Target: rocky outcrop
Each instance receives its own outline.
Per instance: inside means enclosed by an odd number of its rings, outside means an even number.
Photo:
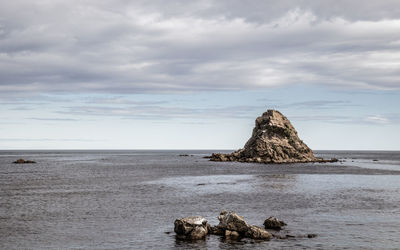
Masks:
[[[337,159],[327,160],[315,157],[313,152],[298,136],[297,132],[288,119],[278,111],[274,110],[269,110],[256,119],[252,135],[245,145],[244,148],[230,154],[212,154],[210,158],[211,161],[235,161],[244,162],[267,163],[285,163],[308,162],[326,162],[337,161]]]
[[[233,212],[228,212],[223,210],[218,217],[220,223],[216,226],[211,228],[211,233],[219,235],[225,235],[225,237],[235,238],[244,237],[255,239],[269,240],[273,236],[269,232],[260,227],[255,226],[247,224],[243,217]]]
[[[234,240],[240,240],[243,238],[249,238],[257,240],[269,240],[273,237],[277,239],[302,238],[313,238],[318,236],[315,234],[297,234],[299,235],[288,234],[289,230],[275,231],[269,232],[263,228],[253,225],[249,225],[242,216],[240,216],[234,212],[229,212],[223,209],[218,218],[219,224],[213,227],[210,226],[205,218],[200,216],[185,217],[185,218],[175,220],[174,225],[174,229],[178,239],[189,240],[196,240],[205,239],[207,234],[211,234],[223,236],[227,239]],[[270,217],[263,222],[266,229],[271,229],[278,230],[287,224],[273,217]],[[171,232],[166,232],[164,233],[168,234]]]
[[[263,224],[265,227],[265,229],[269,229],[280,230],[283,229],[281,228],[287,225],[285,222],[281,221],[274,217],[269,217],[269,218],[265,220]]]
[[[37,163],[35,161],[29,160],[25,160],[21,158],[22,159],[19,159],[13,162],[13,163],[18,164],[22,164]]]
[[[210,229],[210,226],[205,218],[200,216],[193,216],[191,217],[187,217],[175,220],[174,225],[174,230],[178,237],[184,239],[196,240],[205,238],[205,236],[209,233]]]

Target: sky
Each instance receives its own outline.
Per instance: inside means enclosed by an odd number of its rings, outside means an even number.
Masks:
[[[0,149],[237,149],[243,146],[251,134],[255,118],[268,109],[277,109],[287,116],[297,130],[301,139],[314,150],[400,150],[400,1],[396,0],[251,0],[202,0],[196,1],[174,0],[112,0],[15,0],[0,2]]]

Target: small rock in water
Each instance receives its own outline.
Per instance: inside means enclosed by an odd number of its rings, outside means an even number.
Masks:
[[[185,239],[189,239],[193,240],[204,239],[207,234],[208,234],[210,230],[210,226],[205,218],[200,216],[194,216],[190,217],[187,217],[175,220],[174,225],[174,230],[178,237]]]
[[[285,222],[281,221],[274,217],[269,217],[269,218],[265,220],[263,225],[264,225],[266,229],[268,229],[281,230],[282,228],[283,227],[287,225]]]
[[[267,231],[262,228],[257,226],[251,225],[245,234],[245,236],[254,239],[267,240],[271,239],[272,235]]]
[[[219,221],[220,221],[219,225],[212,227],[210,231],[212,235],[213,234],[220,235],[225,235],[225,237],[235,238],[244,237],[255,239],[269,240],[272,236],[270,233],[262,228],[256,226],[250,225],[245,221],[243,217],[233,212],[228,212],[225,210],[223,210],[218,217]]]
[[[242,233],[246,232],[248,230],[249,226],[244,219],[244,218],[233,212],[228,212],[224,210],[223,210],[218,217],[219,221],[220,221],[219,225],[221,228],[225,228],[226,230],[235,231]]]
[[[317,237],[317,234],[307,234],[307,238],[313,238]]]
[[[37,163],[35,161],[29,160],[25,160],[21,158],[22,159],[19,159],[13,162],[13,163],[18,164],[22,164],[33,163]]]

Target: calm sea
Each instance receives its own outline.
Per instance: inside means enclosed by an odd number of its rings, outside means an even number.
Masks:
[[[316,151],[318,155],[326,158],[337,157],[345,162],[318,164],[291,164],[269,165],[241,163],[223,163],[211,162],[201,157],[208,155],[213,151],[0,151],[0,249],[267,249],[306,249],[310,248],[331,249],[400,249],[400,152],[388,151]],[[218,223],[217,216],[222,209],[234,211],[243,216],[251,224],[262,226],[263,221],[270,216],[275,216],[289,224],[283,232],[292,235],[317,234],[316,238],[295,238],[258,242],[250,240],[228,241],[221,237],[212,235],[203,241],[191,242],[177,240],[173,231],[173,220],[184,216],[199,215],[206,217],[212,225]],[[36,160],[38,164],[11,164],[18,158]],[[184,158],[181,154],[191,155]]]

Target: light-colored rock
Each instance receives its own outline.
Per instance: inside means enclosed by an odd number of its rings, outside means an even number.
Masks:
[[[256,226],[250,225],[245,221],[243,217],[233,212],[228,212],[223,210],[218,217],[219,221],[220,221],[219,225],[212,227],[211,234],[223,235],[228,238],[237,238],[246,237],[250,238],[255,239],[269,240],[272,236],[271,234],[262,228]]]
[[[240,236],[240,235],[237,231],[233,231],[227,230],[225,232],[225,237],[235,238],[239,238]]]
[[[182,238],[191,239],[193,240],[202,239],[207,235],[210,229],[210,226],[205,218],[200,216],[193,216],[191,217],[187,217],[175,220],[174,225],[174,230],[177,235]]]
[[[249,226],[246,222],[243,217],[233,212],[222,211],[218,218],[220,222],[218,226],[225,229],[225,230],[234,231],[241,233],[243,233],[247,231]]]
[[[298,136],[297,132],[288,119],[278,111],[274,110],[269,110],[256,119],[252,135],[245,145],[244,148],[230,154],[212,154],[210,158],[211,161],[233,161],[246,162],[269,163],[283,163],[306,162],[326,162],[335,161],[334,159],[330,160],[325,160],[315,157],[312,151]]]

